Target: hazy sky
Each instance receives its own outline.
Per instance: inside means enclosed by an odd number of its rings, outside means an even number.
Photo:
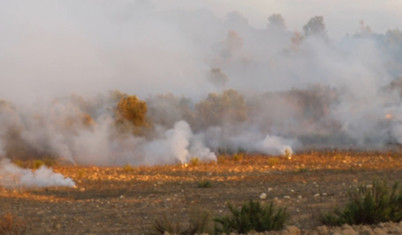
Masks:
[[[341,37],[348,33],[353,34],[359,26],[359,21],[363,20],[368,25],[376,32],[384,33],[387,29],[401,27],[402,21],[402,0],[339,0],[335,1],[321,0],[251,0],[247,1],[241,0],[214,0],[198,1],[176,0],[168,1],[152,1],[155,5],[163,9],[198,9],[203,8],[212,10],[216,14],[223,17],[229,12],[235,10],[244,15],[253,26],[261,28],[266,27],[267,17],[273,14],[278,13],[283,15],[290,30],[301,30],[304,24],[313,16],[320,15],[325,17],[326,26],[331,37]]]
[[[44,94],[56,95],[65,92],[71,92],[93,94],[110,89],[118,89],[146,96],[146,91],[161,92],[175,92],[186,95],[194,94],[205,81],[205,73],[209,68],[204,62],[211,50],[211,44],[224,40],[226,31],[221,28],[229,12],[236,11],[249,21],[250,25],[258,29],[266,28],[268,16],[278,13],[284,17],[289,31],[300,31],[310,18],[317,15],[323,15],[328,33],[331,39],[340,38],[346,34],[354,34],[359,28],[359,21],[363,20],[374,32],[383,33],[389,29],[400,28],[402,23],[402,0],[361,0],[349,1],[345,0],[333,1],[309,0],[207,0],[203,1],[171,0],[160,1],[148,0],[125,0],[111,1],[107,0],[67,1],[37,1],[18,0],[14,1],[0,1],[0,79],[2,86],[0,91],[2,98],[10,98],[40,96]],[[174,17],[180,9],[188,15],[178,19],[179,23]],[[197,9],[209,13],[198,16],[191,16]],[[190,19],[185,32],[181,27],[185,24],[179,19]],[[164,10],[172,10],[168,16],[164,15]],[[181,90],[172,91],[180,86]],[[208,90],[209,86],[202,89]]]

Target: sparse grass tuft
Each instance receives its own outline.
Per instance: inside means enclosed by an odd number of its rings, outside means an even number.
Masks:
[[[386,182],[380,183],[378,181],[374,181],[371,187],[361,186],[355,191],[349,191],[349,201],[343,210],[337,209],[332,213],[323,214],[320,219],[323,224],[328,225],[356,224],[375,224],[389,221],[398,222],[402,220],[402,189],[398,187],[398,183],[395,183],[391,189],[388,188]]]
[[[123,171],[127,173],[135,171],[134,170],[134,169],[131,165],[127,164],[123,167]]]
[[[35,160],[33,163],[32,167],[33,169],[37,169],[44,165],[45,165],[44,161],[40,160]]]
[[[51,167],[57,165],[58,163],[56,159],[51,157],[45,157],[47,158],[43,158],[34,160],[24,160],[18,159],[13,161],[14,164],[22,168],[37,169],[44,165],[48,167]]]
[[[394,153],[391,155],[391,158],[394,160],[401,160],[402,158],[402,154]]]
[[[243,160],[244,156],[244,153],[235,153],[237,154],[233,154],[232,158],[235,162],[239,162],[239,161]]]
[[[80,168],[77,173],[77,178],[81,179],[87,176],[87,172],[88,173],[86,168]]]
[[[304,173],[309,171],[309,169],[304,167],[302,168],[300,168],[296,170],[296,173]]]
[[[222,164],[225,163],[226,159],[226,156],[224,155],[218,155],[217,158],[217,162],[218,164]]]
[[[0,217],[0,234],[20,234],[24,232],[25,230],[25,225],[20,219],[15,217],[9,213],[6,214],[1,216]]]
[[[242,208],[238,209],[229,204],[228,205],[231,215],[213,219],[215,220],[215,230],[218,234],[223,233],[229,234],[232,232],[242,233],[246,233],[251,231],[255,231],[260,232],[274,230],[279,230],[283,228],[285,223],[289,216],[285,208],[276,209],[273,202],[267,205],[263,205],[259,202],[255,202],[251,200],[248,202],[243,204]]]
[[[208,233],[212,234],[211,227],[211,220],[209,212],[205,211],[196,210],[191,212],[187,223],[183,223],[177,218],[172,219],[171,216],[164,215],[158,219],[154,220],[152,231],[149,233],[154,235],[161,234],[165,234],[166,231],[171,234],[184,235],[191,235],[204,233]]]
[[[14,164],[21,168],[24,168],[24,164],[21,160],[17,160],[13,162]]]
[[[43,161],[44,165],[48,167],[52,167],[58,164],[57,163],[57,162],[55,158],[47,157],[48,158],[44,158]]]
[[[212,186],[212,185],[211,181],[207,180],[203,180],[198,182],[198,187],[201,188],[211,188]]]
[[[268,160],[267,159],[269,165],[272,166],[276,165],[278,164],[280,160],[279,157],[269,157]]]
[[[194,157],[190,159],[190,165],[195,166],[197,166],[198,165],[200,161],[198,157]]]

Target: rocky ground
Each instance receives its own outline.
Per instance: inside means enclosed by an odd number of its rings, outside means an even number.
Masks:
[[[273,234],[401,234],[401,224],[381,224],[376,227],[366,226],[347,226],[332,228],[321,226],[318,219],[320,214],[346,202],[348,191],[360,185],[370,185],[374,179],[387,181],[390,185],[394,182],[402,182],[402,155],[401,151],[384,153],[366,152],[313,152],[297,154],[289,158],[248,155],[220,156],[217,162],[203,163],[195,161],[185,166],[180,165],[145,167],[105,167],[83,166],[54,166],[54,170],[74,179],[77,188],[52,187],[46,188],[0,188],[0,214],[9,213],[19,220],[25,234],[143,234],[152,229],[154,220],[166,216],[172,221],[184,223],[193,211],[208,211],[212,217],[228,214],[227,201],[238,206],[251,199],[267,203],[274,200],[278,206],[286,207],[291,216],[286,229]]]

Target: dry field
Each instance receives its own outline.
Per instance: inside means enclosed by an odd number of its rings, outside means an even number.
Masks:
[[[173,220],[185,220],[191,210],[207,210],[214,216],[221,216],[228,212],[226,203],[230,202],[238,206],[251,199],[268,202],[274,200],[278,205],[286,207],[291,215],[289,224],[302,228],[312,228],[318,225],[318,217],[320,213],[343,203],[347,198],[347,191],[354,187],[371,183],[373,179],[386,180],[390,184],[396,181],[402,182],[402,154],[400,150],[395,152],[380,153],[374,152],[312,152],[296,154],[290,158],[248,155],[220,156],[217,162],[203,163],[194,161],[186,166],[179,165],[146,167],[134,167],[54,166],[54,170],[72,178],[77,184],[76,188],[57,187],[24,189],[20,188],[10,189],[0,188],[0,212],[12,214],[23,222],[27,234],[143,234],[149,229],[156,218],[166,215]],[[210,182],[211,187],[200,187],[199,182]],[[259,198],[265,192],[266,199]]]

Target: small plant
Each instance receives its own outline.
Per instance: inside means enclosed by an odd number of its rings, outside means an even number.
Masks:
[[[278,164],[280,159],[277,157],[269,157],[268,160],[268,164],[271,166],[277,165]]]
[[[201,188],[211,188],[212,186],[212,185],[211,181],[207,180],[203,180],[198,182],[198,187]]]
[[[80,168],[82,169],[79,169],[77,173],[77,177],[81,179],[85,177],[87,174],[87,170],[84,168]]]
[[[244,157],[244,154],[242,153],[237,153],[232,156],[234,157],[232,157],[235,162],[241,161]]]
[[[225,163],[226,159],[226,156],[224,155],[218,155],[217,158],[217,162],[218,164],[222,164]]]
[[[15,217],[9,213],[6,214],[1,216],[0,217],[0,234],[20,234],[24,232],[25,231],[25,227],[24,224],[20,219]]]
[[[273,202],[267,205],[261,205],[260,202],[255,202],[251,200],[247,203],[244,203],[241,209],[238,209],[229,204],[228,205],[231,215],[214,219],[215,223],[215,231],[218,233],[224,233],[229,234],[232,232],[242,233],[246,233],[251,231],[255,231],[260,232],[274,230],[279,230],[283,228],[285,223],[289,216],[285,208],[276,209]]]
[[[35,160],[33,163],[33,169],[37,169],[44,165],[45,165],[44,161],[40,160]]]
[[[149,234],[165,234],[166,231],[171,234],[184,235],[190,235],[199,234],[207,232],[211,232],[210,225],[211,221],[209,212],[196,210],[190,213],[189,220],[187,224],[183,224],[178,218],[172,220],[170,216],[164,215],[160,218],[154,221],[152,230]]]
[[[198,157],[194,157],[190,159],[190,164],[193,166],[197,166],[198,165],[200,161]]]
[[[133,172],[134,170],[134,169],[131,165],[127,164],[123,167],[123,171],[127,173],[129,172]]]
[[[55,158],[48,157],[43,159],[43,164],[47,166],[47,167],[51,167],[57,165],[57,162]]]
[[[296,173],[303,173],[308,172],[308,168],[302,167],[304,168],[300,168],[296,170]]]
[[[402,155],[401,154],[393,153],[391,156],[392,159],[395,160],[400,160],[402,157]]]
[[[402,189],[398,188],[398,183],[395,183],[390,191],[385,182],[381,183],[374,181],[371,187],[361,186],[355,191],[349,191],[349,201],[343,210],[337,209],[332,213],[323,214],[320,219],[323,224],[328,225],[357,224],[375,224],[388,221],[398,222],[402,220]]]
[[[24,164],[21,160],[17,160],[13,162],[15,163],[14,164],[21,168],[24,168]]]

